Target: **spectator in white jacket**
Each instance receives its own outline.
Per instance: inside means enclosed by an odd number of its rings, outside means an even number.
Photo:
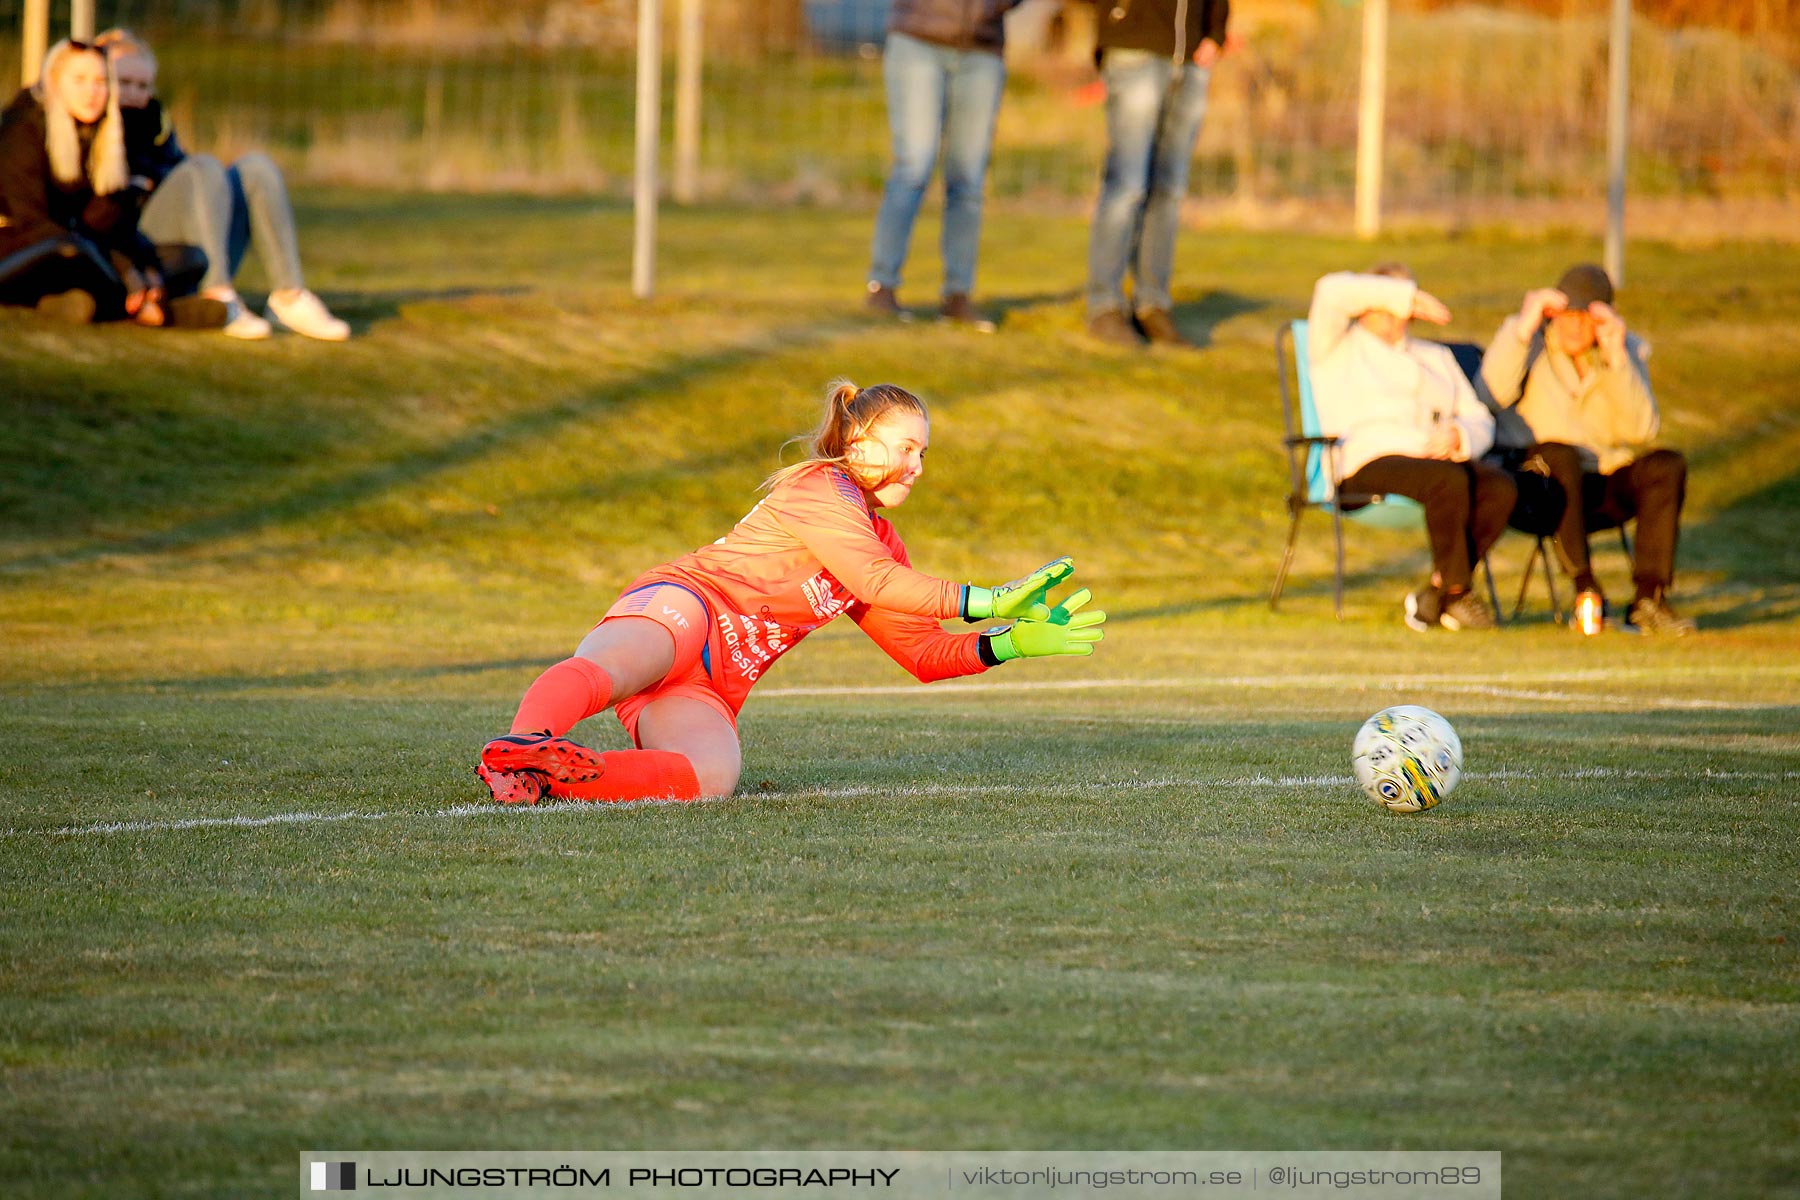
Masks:
[[[1447,346],[1408,336],[1412,319],[1447,324],[1450,310],[1418,286],[1411,272],[1400,264],[1383,264],[1366,273],[1340,272],[1317,281],[1307,322],[1309,368],[1321,433],[1337,437],[1336,486],[1341,497],[1404,495],[1422,504],[1434,564],[1430,582],[1404,597],[1404,619],[1411,629],[1492,629],[1497,620],[1473,588],[1473,567],[1505,530],[1518,494],[1508,473],[1479,461],[1494,442],[1494,422]]]

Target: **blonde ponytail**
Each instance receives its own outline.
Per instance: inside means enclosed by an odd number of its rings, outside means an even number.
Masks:
[[[761,490],[769,490],[799,472],[824,464],[849,468],[848,454],[852,445],[889,412],[897,409],[927,415],[924,402],[902,387],[886,383],[859,388],[849,379],[838,379],[828,385],[825,417],[813,433],[792,438],[782,447],[799,443],[807,444],[808,455],[800,462],[777,470],[762,481]],[[867,492],[874,489],[852,469],[851,474]]]

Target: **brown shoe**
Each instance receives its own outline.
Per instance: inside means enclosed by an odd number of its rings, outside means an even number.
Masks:
[[[1626,620],[1628,625],[1641,633],[1680,637],[1695,633],[1698,625],[1693,619],[1679,615],[1669,606],[1662,594],[1659,592],[1648,596],[1640,596],[1630,606]]]
[[[993,333],[996,329],[996,322],[975,308],[966,293],[949,293],[944,296],[939,312],[939,320],[943,322],[953,322],[983,333]]]
[[[37,301],[35,306],[37,313],[49,320],[70,324],[87,324],[92,322],[96,311],[96,302],[89,293],[76,289],[44,296]]]
[[[1138,313],[1136,317],[1138,328],[1151,344],[1190,349],[1194,348],[1194,343],[1184,336],[1176,326],[1169,311],[1161,309],[1150,309]]]
[[[1119,310],[1109,309],[1098,314],[1089,321],[1088,332],[1090,336],[1100,341],[1114,345],[1140,349],[1146,345],[1145,340],[1129,318]]]
[[[872,281],[867,284],[867,292],[864,302],[865,311],[874,316],[901,321],[910,321],[912,318],[910,313],[899,305],[896,292],[893,288]]]
[[[222,329],[229,322],[229,306],[223,301],[196,295],[173,298],[165,303],[165,328]]]
[[[1445,598],[1439,621],[1443,628],[1453,631],[1493,630],[1498,628],[1498,624],[1492,612],[1482,598],[1472,591],[1465,591]]]
[[[1403,597],[1403,619],[1407,627],[1417,632],[1427,632],[1440,626],[1443,598],[1437,589],[1429,585],[1408,593]]]

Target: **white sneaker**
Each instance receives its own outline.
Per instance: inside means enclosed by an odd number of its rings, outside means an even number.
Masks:
[[[227,301],[227,322],[221,329],[225,336],[242,340],[261,340],[271,337],[272,327],[269,322],[244,307],[239,299]]]
[[[320,299],[309,290],[301,290],[294,299],[282,301],[271,295],[264,314],[273,325],[315,339],[329,341],[346,341],[350,335],[350,328],[346,322],[332,315]]]

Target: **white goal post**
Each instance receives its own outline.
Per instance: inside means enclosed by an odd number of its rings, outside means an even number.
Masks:
[[[635,147],[633,190],[634,233],[632,268],[632,290],[637,299],[648,299],[654,293],[659,178],[661,38],[661,0],[639,0],[637,29]]]
[[[1388,0],[1364,0],[1355,187],[1355,233],[1360,239],[1369,240],[1380,235],[1387,50]],[[1611,0],[1610,13],[1606,164],[1607,178],[1604,247],[1604,267],[1616,286],[1624,282],[1624,216],[1629,130],[1629,70],[1632,0]]]
[[[21,87],[31,87],[37,82],[44,58],[50,44],[49,33],[50,18],[49,0],[25,0],[21,17]],[[95,34],[94,0],[71,0],[70,15],[70,38],[82,41],[91,41]]]
[[[634,217],[633,292],[639,300],[654,294],[656,271],[656,229],[660,196],[661,80],[662,0],[639,0],[637,35],[636,135],[633,192]],[[673,200],[682,205],[698,200],[702,77],[702,0],[679,0],[676,75],[674,168],[671,188]]]

